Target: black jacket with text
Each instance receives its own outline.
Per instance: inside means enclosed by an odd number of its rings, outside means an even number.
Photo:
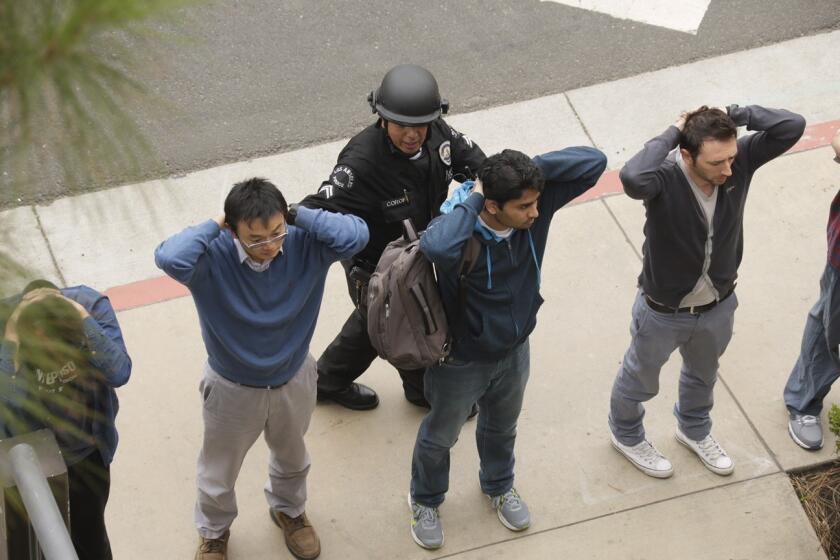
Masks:
[[[461,182],[474,177],[485,156],[482,150],[466,136],[452,128],[441,118],[429,124],[429,131],[419,159],[413,160],[393,146],[379,122],[371,125],[352,138],[339,154],[337,162],[328,180],[322,184],[317,194],[308,196],[300,203],[304,206],[357,215],[367,222],[370,233],[370,242],[353,260],[365,262],[372,271],[387,244],[403,234],[402,221],[410,217],[418,231],[425,229],[430,220],[439,214],[439,207],[446,198],[450,182],[454,179]]]

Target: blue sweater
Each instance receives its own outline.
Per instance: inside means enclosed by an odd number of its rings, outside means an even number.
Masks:
[[[130,377],[132,366],[114,310],[106,296],[85,285],[61,289],[62,295],[81,304],[89,313],[83,324],[92,356],[91,363],[101,374],[96,381],[91,399],[93,411],[92,418],[92,436],[105,464],[112,463],[119,438],[114,423],[119,406],[115,388],[124,385]],[[26,413],[26,401],[37,388],[29,385],[26,381],[27,376],[17,375],[13,359],[17,349],[14,343],[4,340],[0,349],[0,401],[4,414],[0,414],[0,438],[10,437],[47,427],[41,420]],[[75,445],[73,449],[61,448],[67,465],[72,465],[90,454],[95,448]],[[20,295],[5,302],[6,310],[10,311],[20,302]],[[0,332],[5,331],[5,317],[0,324]]]
[[[606,165],[606,156],[595,148],[573,147],[535,157],[533,161],[541,170],[545,180],[545,187],[538,204],[539,216],[530,230],[517,230],[509,238],[499,241],[492,237],[475,234],[476,223],[485,201],[482,195],[473,192],[464,202],[455,205],[452,211],[435,219],[421,236],[420,249],[436,266],[440,293],[448,316],[453,324],[460,318],[464,322],[452,329],[455,334],[451,354],[455,359],[483,362],[496,362],[526,339],[535,328],[537,312],[543,302],[539,292],[539,275],[551,222],[554,212],[596,184]],[[466,279],[466,310],[459,310],[459,284],[457,276],[466,242],[474,234],[482,243],[483,253]]]
[[[186,229],[161,243],[155,251],[155,264],[170,276],[188,287],[195,302],[210,366],[218,373],[234,382],[257,386],[275,386],[288,382],[301,367],[307,355],[321,304],[328,267],[334,262],[349,258],[366,246],[369,233],[364,222],[358,217],[299,207],[295,226],[289,226],[283,249],[264,272],[256,272],[240,261],[231,232],[222,229],[212,220]]]

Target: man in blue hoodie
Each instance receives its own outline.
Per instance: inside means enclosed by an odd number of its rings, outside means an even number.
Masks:
[[[350,258],[368,242],[368,228],[359,217],[288,205],[279,190],[267,180],[255,178],[236,184],[225,201],[225,215],[188,228],[163,242],[155,251],[156,265],[189,288],[195,302],[208,357],[200,387],[203,400],[204,440],[198,463],[198,496],[194,519],[201,538],[195,560],[224,560],[231,523],[237,515],[234,485],[247,452],[262,432],[270,449],[269,479],[264,489],[272,521],[283,529],[287,547],[297,558],[312,559],[320,555],[320,542],[305,513],[306,477],[311,463],[303,440],[315,405],[317,372],[309,347],[322,299],[327,271],[332,262]]]
[[[449,455],[475,401],[479,406],[476,439],[481,463],[480,484],[504,526],[516,532],[530,527],[529,509],[513,487],[514,446],[518,419],[529,374],[529,336],[536,324],[536,314],[543,301],[539,293],[540,269],[554,212],[594,185],[606,167],[606,156],[594,148],[574,147],[530,159],[519,151],[507,150],[488,158],[481,166],[476,184],[465,183],[441,209],[445,214],[434,220],[421,238],[420,249],[436,266],[441,296],[454,333],[451,352],[444,362],[426,371],[425,394],[432,408],[421,423],[414,448],[409,502],[412,512],[411,532],[416,544],[432,550],[443,545],[443,531],[438,511],[448,489]],[[482,255],[470,273],[460,282],[458,277],[463,251],[470,237],[477,236],[482,245]]]

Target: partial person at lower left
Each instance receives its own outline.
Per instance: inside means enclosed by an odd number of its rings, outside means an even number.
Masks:
[[[132,366],[114,310],[106,296],[85,285],[61,289],[46,280],[38,280],[29,284],[21,294],[6,301],[3,307],[12,311],[0,328],[4,334],[0,352],[0,439],[22,435],[40,429],[50,429],[54,434],[67,467],[69,484],[70,536],[80,560],[111,560],[112,554],[104,517],[110,489],[110,466],[116,450],[118,437],[114,422],[119,407],[115,389],[129,381]]]

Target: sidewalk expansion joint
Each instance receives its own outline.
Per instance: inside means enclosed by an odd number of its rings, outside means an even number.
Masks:
[[[38,229],[42,236],[46,245],[48,253],[57,275],[63,288],[67,288],[67,282],[59,266],[54,252],[51,246],[51,244],[45,232],[39,215],[34,205],[30,206],[30,208],[36,220]]]
[[[593,147],[598,148],[591,134],[583,121],[573,104],[567,92],[564,92],[563,95],[581,127]]]
[[[633,252],[639,261],[643,260],[642,256],[638,250],[635,246],[624,228],[621,224],[616,215],[612,211],[606,201],[605,197],[604,196],[597,198],[605,208],[620,231],[628,245],[630,246]]]
[[[440,560],[456,557],[473,552],[486,549],[519,540],[534,537],[568,528],[630,512],[688,497],[699,495],[704,493],[781,475],[790,482],[789,478],[784,471],[780,470],[726,483],[681,494],[610,512],[584,519],[574,521],[553,527],[517,535],[510,538],[477,546],[435,557],[435,560]],[[791,492],[794,489],[791,484]]]
[[[776,466],[781,472],[785,472],[785,469],[783,468],[776,455],[771,448],[753,422],[747,414],[746,411],[735,394],[726,382],[722,374],[718,374],[718,378],[728,393],[747,422],[750,428],[762,445],[767,453],[773,461]]]

